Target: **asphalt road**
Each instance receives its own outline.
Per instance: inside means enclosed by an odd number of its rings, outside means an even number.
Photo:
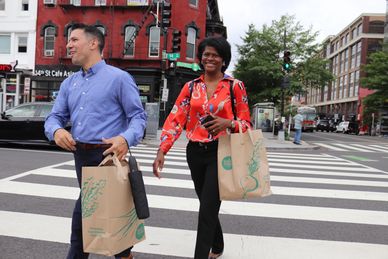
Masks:
[[[260,199],[222,203],[220,217],[225,237],[225,252],[223,258],[266,259],[307,259],[314,255],[314,259],[329,258],[334,259],[353,258],[386,259],[388,254],[388,174],[381,165],[383,161],[360,161],[353,157],[365,157],[371,160],[387,157],[388,153],[370,149],[366,152],[354,150],[350,152],[342,146],[343,151],[333,150],[327,147],[312,151],[268,152],[273,195]],[[8,223],[0,225],[0,258],[65,258],[68,247],[71,214],[74,204],[73,194],[78,190],[71,153],[44,148],[7,147],[1,146],[0,151],[0,221]],[[147,240],[137,245],[134,250],[136,258],[192,258],[194,245],[198,206],[185,160],[184,149],[173,149],[167,157],[162,180],[157,180],[150,170],[157,147],[141,146],[132,151],[136,156],[142,168],[151,210],[151,217],[145,221]],[[359,143],[349,140],[365,137],[328,133],[303,133],[302,139],[312,144],[331,141],[335,144],[346,142],[348,146]],[[377,141],[362,142],[364,146],[372,148],[374,144],[383,142]],[[106,258],[94,255],[89,258]]]

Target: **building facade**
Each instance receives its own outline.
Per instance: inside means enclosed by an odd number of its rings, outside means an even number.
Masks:
[[[141,0],[38,0],[38,15],[36,31],[36,62],[34,75],[31,79],[32,83],[30,101],[44,101],[51,100],[59,89],[61,83],[66,77],[79,69],[72,65],[66,47],[72,24],[80,22],[93,25],[102,31],[105,36],[105,47],[103,51],[103,57],[107,63],[129,72],[135,78],[140,90],[142,103],[160,103],[160,108],[163,116],[171,109],[176,98],[185,82],[199,75],[196,60],[196,49],[200,41],[208,35],[221,35],[226,36],[226,30],[219,17],[217,0],[175,0],[167,1]],[[169,27],[165,30],[160,27],[162,19],[162,9],[161,2],[166,2],[164,9],[171,14]],[[180,57],[167,57],[172,61],[166,61],[164,53],[172,53],[174,45],[174,53]],[[168,89],[168,97],[162,98],[163,87]],[[176,43],[173,44],[174,34]]]
[[[363,98],[372,93],[372,91],[361,87],[361,83],[360,78],[365,76],[362,70],[362,66],[368,62],[368,56],[372,53],[382,49],[384,34],[385,14],[362,14],[335,36],[331,36],[326,39],[323,44],[325,46],[322,53],[323,57],[329,59],[328,69],[333,73],[335,79],[328,85],[313,89],[309,89],[306,98],[306,104],[312,106],[316,107],[318,115],[322,118],[336,118],[340,120],[361,120],[362,112],[363,108],[362,103]]]
[[[28,101],[30,85],[30,78],[35,65],[35,46],[36,30],[37,8],[37,0],[0,0],[0,90],[0,112],[19,104]]]

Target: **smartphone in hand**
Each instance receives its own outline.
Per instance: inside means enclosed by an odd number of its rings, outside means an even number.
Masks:
[[[214,117],[210,116],[212,115],[207,115],[207,117],[205,117],[202,121],[201,119],[201,123],[202,125],[210,121],[214,120]]]

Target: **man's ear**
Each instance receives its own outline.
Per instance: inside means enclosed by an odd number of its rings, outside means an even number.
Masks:
[[[90,46],[92,50],[97,49],[98,49],[98,39],[97,38],[93,38],[90,42]]]

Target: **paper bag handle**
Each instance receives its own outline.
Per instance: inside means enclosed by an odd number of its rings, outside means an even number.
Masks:
[[[237,122],[239,126],[239,133],[238,133],[240,137],[240,144],[243,145],[244,143],[242,135],[243,134],[242,129],[242,124],[240,120],[238,118]],[[254,141],[252,133],[252,130],[249,128],[251,127],[247,127],[247,131],[249,135],[250,139],[253,145]]]
[[[115,152],[113,155],[113,156],[110,154],[104,158],[102,162],[98,165],[101,166],[103,166],[107,164],[108,162],[112,161],[114,166],[115,166],[121,169],[121,170],[117,170],[119,171],[119,177],[125,180],[128,180],[128,175],[126,171],[124,170],[122,170],[124,166],[122,164],[118,158]]]

